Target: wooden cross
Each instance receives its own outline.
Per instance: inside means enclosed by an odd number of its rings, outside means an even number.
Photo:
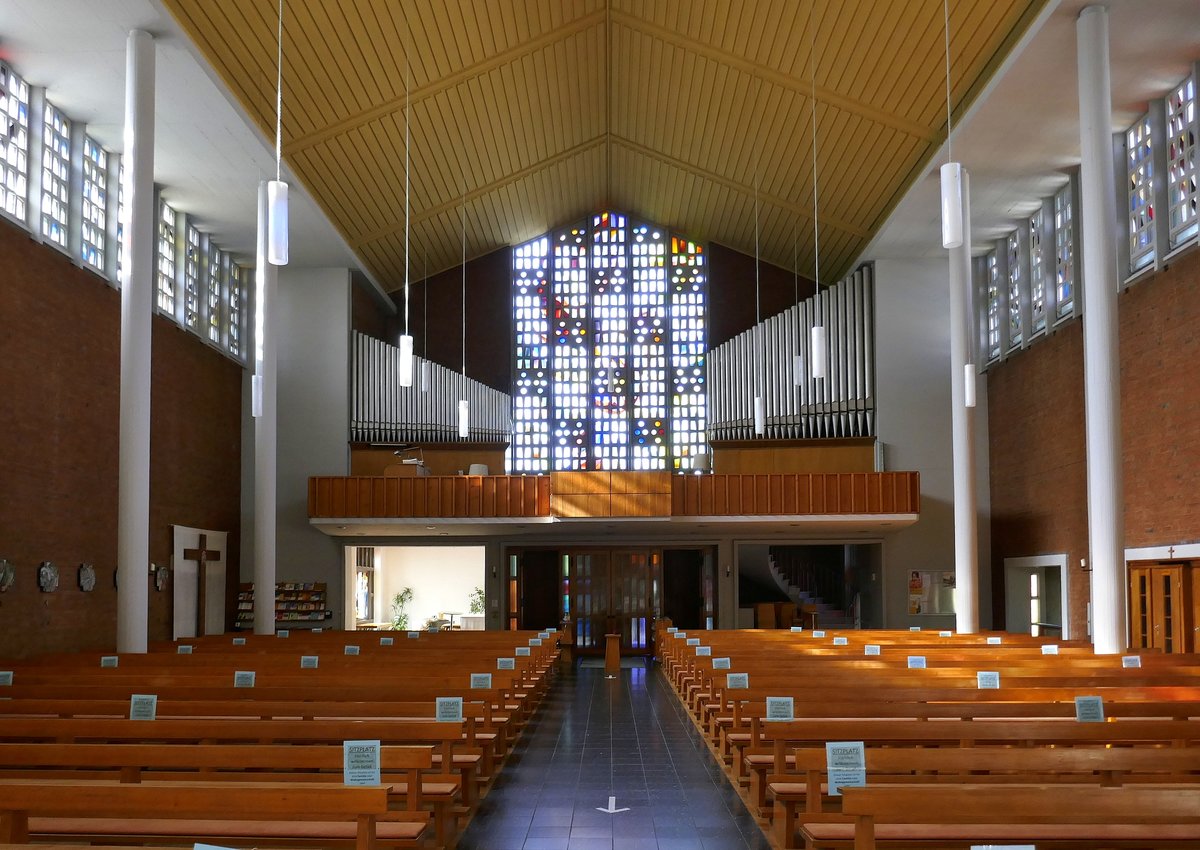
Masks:
[[[1174,548],[1173,546],[1169,548],[1169,558],[1173,558],[1174,556]]]
[[[197,625],[196,630],[197,636],[201,636],[205,633],[206,611],[206,568],[209,561],[218,561],[221,557],[221,551],[207,549],[207,534],[199,534],[198,548],[183,549],[183,559],[189,561],[196,561],[198,565],[197,580]]]

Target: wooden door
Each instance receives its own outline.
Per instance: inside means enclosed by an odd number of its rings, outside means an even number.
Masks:
[[[574,621],[576,651],[583,654],[601,654],[604,650],[604,636],[611,633],[620,635],[622,654],[647,654],[652,651],[651,643],[654,619],[661,610],[662,556],[658,549],[583,549],[565,552],[567,617]]]
[[[1193,651],[1192,622],[1195,604],[1191,598],[1192,568],[1190,564],[1169,563],[1130,566],[1131,647],[1135,649],[1147,648],[1176,653]]]
[[[567,553],[569,613],[575,625],[575,652],[596,655],[604,651],[605,634],[610,630],[610,584],[609,553],[601,550],[574,550]]]

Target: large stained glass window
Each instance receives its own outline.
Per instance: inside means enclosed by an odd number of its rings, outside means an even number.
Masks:
[[[1167,152],[1170,243],[1173,248],[1198,233],[1197,207],[1196,114],[1195,81],[1190,75],[1166,97],[1168,148]]]
[[[989,361],[998,358],[1001,352],[1000,335],[1000,290],[999,271],[996,252],[992,251],[986,256],[986,306],[987,328],[987,351]]]
[[[225,273],[227,264],[225,254],[210,241],[207,254],[208,267],[205,290],[207,335],[210,342],[220,345],[222,325],[222,302],[225,289]]]
[[[1155,257],[1153,193],[1154,185],[1151,122],[1148,114],[1137,121],[1127,132],[1127,171],[1130,254],[1131,271],[1136,271],[1153,262]]]
[[[189,223],[185,231],[186,247],[184,273],[184,323],[189,329],[199,332],[200,286],[201,261],[200,250],[201,237],[198,229]]]
[[[1033,324],[1032,333],[1040,332],[1046,325],[1045,303],[1046,281],[1046,252],[1043,245],[1044,220],[1043,211],[1039,209],[1029,220],[1030,284],[1031,315]]]
[[[1008,289],[1008,339],[1010,349],[1019,348],[1022,343],[1023,335],[1022,319],[1021,315],[1023,282],[1021,278],[1021,264],[1020,243],[1018,234],[1015,230],[1007,239]]]
[[[637,470],[688,469],[706,445],[706,253],[702,245],[620,213],[602,212],[579,224],[569,226],[514,248],[514,365],[512,471],[528,473],[568,470]]]
[[[106,259],[106,229],[108,209],[107,175],[108,153],[90,137],[84,135],[81,259],[94,269],[103,273]]]
[[[1054,196],[1055,267],[1056,299],[1058,318],[1066,316],[1073,310],[1074,278],[1074,242],[1072,212],[1072,185],[1069,183]]]
[[[176,213],[165,200],[160,200],[159,206],[158,225],[156,291],[156,303],[160,311],[174,317],[176,306]]]
[[[42,211],[41,232],[48,241],[62,248],[67,248],[70,166],[71,152],[70,147],[71,123],[60,110],[46,101],[44,109],[43,134],[44,141],[42,169]]]
[[[26,216],[26,200],[28,192],[29,102],[29,86],[7,66],[0,62],[0,207],[10,216],[23,222]]]

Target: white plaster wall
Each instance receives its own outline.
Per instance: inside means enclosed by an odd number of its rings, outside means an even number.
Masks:
[[[953,616],[909,616],[907,612],[908,570],[954,570],[953,528],[948,283],[948,258],[944,255],[926,259],[884,259],[875,261],[876,395],[878,437],[885,445],[885,462],[888,470],[917,470],[921,476],[921,517],[915,525],[885,537],[882,545],[883,625],[889,627],[953,628]],[[991,625],[991,614],[986,382],[980,381],[977,389],[976,428],[977,499],[979,508],[980,620],[982,628]]]
[[[469,613],[469,595],[474,588],[485,586],[485,545],[473,546],[441,546],[377,547],[377,598],[380,602],[379,620],[391,620],[391,597],[405,587],[413,588],[414,597],[407,607],[410,629],[420,629],[428,618],[438,613],[448,612]]]

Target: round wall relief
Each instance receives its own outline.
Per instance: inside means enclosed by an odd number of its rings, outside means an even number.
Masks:
[[[0,559],[0,592],[5,592],[14,584],[16,576],[16,571],[14,566],[5,559]]]
[[[59,579],[59,572],[57,566],[47,560],[39,566],[38,573],[38,580],[39,588],[44,592],[53,592],[58,589]]]
[[[96,582],[96,575],[94,566],[88,563],[80,564],[78,572],[78,581],[80,589],[84,592],[90,592],[94,589]]]

